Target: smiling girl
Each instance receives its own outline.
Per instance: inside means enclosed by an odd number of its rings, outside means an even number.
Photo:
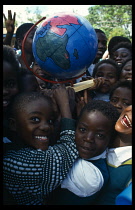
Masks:
[[[120,117],[117,122],[115,126],[115,128],[119,133],[127,135],[128,133],[129,137],[131,137],[132,131],[132,105],[129,106],[124,110],[120,116]],[[127,142],[129,142],[125,145],[124,142],[126,142],[122,140],[121,144],[119,145],[121,146],[126,146],[128,143],[130,147],[132,144],[131,140],[130,142],[128,137]]]
[[[131,183],[132,177],[132,105],[131,105],[124,109],[116,123],[115,128],[115,129],[118,133],[113,144],[110,149],[109,149],[107,158],[108,166],[110,177],[110,179],[105,189],[96,203],[100,205],[115,205],[116,197]]]
[[[118,63],[119,66],[121,66],[127,59],[132,58],[132,44],[128,42],[121,42],[119,43],[115,46],[114,47],[111,52],[110,58],[112,59],[117,63]]]

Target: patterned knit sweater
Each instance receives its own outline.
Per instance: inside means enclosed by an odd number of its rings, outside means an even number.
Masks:
[[[47,195],[53,190],[60,185],[62,181],[66,176],[73,163],[78,156],[78,152],[74,141],[75,133],[75,120],[63,118],[62,121],[62,126],[60,135],[60,139],[57,144],[53,146],[49,146],[48,150],[45,151],[34,149],[30,147],[11,149],[4,155],[4,159],[3,166],[4,167],[3,174],[3,178],[4,186],[9,193],[11,193],[17,204],[22,205],[42,205]]]

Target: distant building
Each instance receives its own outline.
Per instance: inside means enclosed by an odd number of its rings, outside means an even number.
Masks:
[[[12,46],[16,45],[15,44],[15,38],[17,27],[15,27],[14,33],[12,38],[11,45]],[[6,28],[3,28],[3,41],[5,38],[7,33]]]

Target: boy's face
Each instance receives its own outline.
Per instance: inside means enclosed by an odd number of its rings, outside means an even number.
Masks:
[[[132,57],[132,55],[130,51],[131,50],[129,50],[126,48],[120,48],[116,50],[113,54],[113,60],[115,60],[116,64],[117,62],[119,66],[120,65],[126,61],[128,59]]]
[[[123,110],[127,107],[132,104],[132,92],[129,88],[125,87],[118,87],[114,92],[110,100],[110,103],[117,108],[118,112],[121,113],[122,113]]]
[[[4,61],[3,64],[3,110],[6,111],[13,97],[14,96],[19,92],[18,87],[17,76],[16,72],[12,69],[12,66],[8,63]]]
[[[33,66],[32,67],[32,71],[40,76],[44,78],[45,77],[47,73],[46,74],[45,70],[41,69],[41,67],[36,63],[38,62],[34,62]]]
[[[103,55],[106,50],[107,46],[107,36],[106,38],[105,34],[98,32],[97,31],[98,43],[98,50],[96,56],[96,58],[100,59],[100,57],[101,59]]]
[[[110,120],[105,117],[102,113],[96,110],[89,112],[85,111],[79,121],[77,125],[75,137],[75,140],[79,154],[81,158],[87,159],[100,155],[107,147],[110,141],[112,133],[112,124]]]
[[[29,52],[27,53],[32,53],[32,44],[34,35],[37,28],[36,26],[33,30],[32,28],[32,31],[29,33],[25,42],[25,46],[24,44],[25,51]],[[25,33],[23,38],[21,41],[19,38],[19,43],[21,44],[19,44],[22,49],[22,45],[24,37],[25,37],[26,33]]]
[[[113,84],[115,84],[118,79],[117,76],[115,67],[110,64],[106,63],[104,63],[99,66],[97,71],[95,75],[95,78],[101,77],[105,78],[105,81],[103,85],[101,86],[100,87],[98,90],[99,91],[102,93],[108,93],[110,90]]]
[[[44,99],[38,99],[25,105],[25,108],[17,113],[15,118],[16,124],[16,131],[20,139],[28,145],[36,149],[47,150],[48,148],[49,142],[49,138],[53,131],[53,112],[49,102]]]
[[[116,131],[117,131],[124,134],[132,134],[132,105],[128,106],[128,107],[124,109],[116,123],[115,126]]]

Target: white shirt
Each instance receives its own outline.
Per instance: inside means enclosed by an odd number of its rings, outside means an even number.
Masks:
[[[126,146],[122,147],[112,148],[108,150],[107,159],[108,163],[112,165],[117,167],[123,163],[125,161],[131,158],[132,158],[132,146]]]
[[[104,180],[102,174],[98,168],[93,164],[92,163],[80,158],[75,161],[66,178],[61,184],[61,188],[65,188],[77,195],[81,197],[85,197],[90,196],[94,194],[101,189],[104,183]],[[106,151],[103,152],[103,153],[98,156],[88,159],[90,160],[96,160],[102,158],[106,158]]]

